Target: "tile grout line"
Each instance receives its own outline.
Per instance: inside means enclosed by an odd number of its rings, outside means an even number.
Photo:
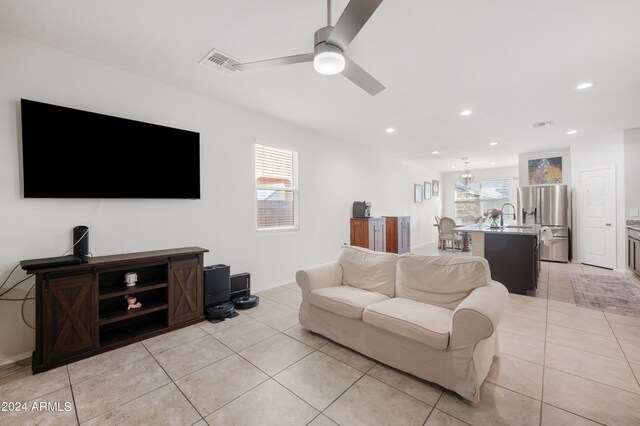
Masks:
[[[135,342],[121,348],[113,349],[118,350],[130,346],[137,345],[138,343],[142,344],[143,349],[148,353],[143,357],[124,364],[120,364],[115,368],[121,368],[143,360],[149,357],[152,357],[152,354],[148,350],[142,343],[142,341],[138,341],[140,342]],[[69,374],[69,380],[71,385],[77,385],[100,376],[107,373],[111,372],[114,368],[85,378],[74,383],[71,382],[70,373]],[[78,362],[82,362],[84,360],[80,360],[66,365],[68,370],[68,366],[74,364]],[[110,352],[112,351],[108,351],[103,353],[95,355],[93,356],[99,356]],[[90,357],[85,359],[90,359],[94,357]]]
[[[170,382],[163,384],[136,397],[125,402],[114,408],[109,409],[98,414],[90,418],[86,419],[83,423],[85,423],[91,420],[113,411],[123,406],[141,398],[142,397],[147,395],[159,389],[172,383],[172,379],[164,370],[158,361],[151,355],[149,356],[154,360],[167,376]],[[111,370],[100,375],[105,374],[111,372]],[[146,357],[142,359],[149,358]],[[97,375],[93,377],[98,377]]]
[[[304,399],[299,395],[291,389],[288,388],[285,384],[278,381],[275,376],[285,370],[285,368],[279,372],[274,375],[274,376],[270,376],[270,379],[274,380],[277,384],[281,386],[318,412],[318,413],[309,423],[313,421],[317,417],[322,414],[324,410],[319,410],[309,402]],[[288,368],[300,362],[311,355],[316,352],[323,354],[325,354],[316,349],[291,365]],[[325,410],[338,399],[332,400],[329,404],[325,409]],[[363,374],[355,381],[357,382],[365,373],[361,373]],[[361,372],[360,370],[355,369],[356,371]]]
[[[549,368],[553,370],[560,371],[567,374],[572,374],[546,366],[546,326],[545,329],[545,348],[543,362],[544,362],[543,369],[543,389],[541,411],[541,426],[542,424],[542,408],[545,403],[550,406],[552,406],[565,412],[567,412],[579,417],[596,423],[601,424],[601,423],[583,416],[579,414],[573,412],[546,402],[544,402],[544,376],[546,368]],[[575,330],[589,333],[587,331],[581,330],[569,327],[563,327],[571,330]],[[547,316],[549,309],[549,300],[556,300],[554,299],[547,299]],[[577,264],[581,272],[584,272],[581,264]],[[578,308],[574,298],[573,304]],[[594,333],[590,333],[592,334],[603,337],[603,336]],[[581,376],[574,375],[574,376],[583,378]],[[571,303],[569,302],[562,302],[565,303]],[[591,379],[582,378],[587,380]],[[547,325],[548,327],[548,320]]]
[[[631,372],[632,376],[635,378],[636,382],[639,386],[639,390],[640,388],[640,381],[638,377],[636,375],[634,370],[631,366],[631,362],[629,360],[627,355],[622,346],[615,330],[611,323],[606,315],[605,316],[606,320],[614,335],[617,343],[620,348],[623,355],[627,364],[627,366]]]
[[[73,390],[73,386],[71,383],[70,373],[69,372],[68,365],[65,365],[65,369],[66,369],[69,382],[69,386],[72,398],[76,420],[78,425],[80,425],[79,417],[78,412],[77,405],[75,401],[75,395]]]
[[[546,402],[542,403],[555,408],[559,410],[581,418],[593,423],[595,423],[599,425],[607,426],[609,426],[605,424],[600,422],[593,419],[588,418],[581,414],[576,413],[565,408],[563,408],[547,402]]]
[[[304,402],[308,405],[315,409],[315,407],[311,406],[308,402],[299,397],[299,396],[276,380],[274,377],[276,375],[285,370],[284,369],[279,371],[273,376],[272,376],[265,372],[245,358],[237,352],[233,351],[233,349],[229,348],[234,353],[228,356],[237,355],[259,370],[261,372],[267,376],[267,378],[236,397],[219,407],[215,410],[207,415],[207,417],[213,414],[226,406],[230,404],[234,401],[245,395],[254,389],[263,384],[269,380],[274,380],[277,384],[282,386],[286,389]],[[314,348],[311,349],[315,349],[311,352],[287,367],[285,369],[290,367],[318,350]],[[217,360],[214,364],[218,362]],[[280,332],[278,333],[285,334]],[[193,373],[188,373],[191,374]],[[187,376],[182,376],[185,377]]]
[[[551,284],[550,279],[550,267],[549,269],[547,279],[547,290],[545,318],[544,343],[543,341],[542,379],[541,384],[540,404],[540,408],[539,425],[542,426],[543,413],[544,395],[544,382],[545,378],[546,358],[547,334],[548,325],[549,303],[549,292]]]
[[[364,373],[357,379],[348,387],[327,405],[327,407],[323,410],[320,412],[323,414],[328,418],[333,421],[339,425],[340,425],[338,422],[326,414],[325,413],[325,411],[329,408],[341,397],[358,382],[367,374],[365,373]]]
[[[441,409],[437,408],[437,405],[444,396],[444,394],[448,391],[444,388],[443,391],[436,402],[433,407],[433,409],[425,421],[424,425],[426,425],[426,423],[435,410],[437,410],[467,425],[471,425],[471,424],[459,418],[452,414],[448,413],[440,408]]]
[[[544,367],[546,368],[579,378],[591,382],[595,383],[599,385],[605,386],[633,395],[640,396],[640,390],[637,392],[635,392],[625,389],[609,384],[601,382],[600,381],[585,377],[569,372],[564,371],[554,367],[546,366]]]

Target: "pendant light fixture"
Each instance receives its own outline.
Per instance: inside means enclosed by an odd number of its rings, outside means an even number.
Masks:
[[[474,176],[468,172],[468,157],[461,157],[461,160],[463,160],[465,164],[465,172],[459,176],[459,181],[466,187],[471,183],[473,182],[474,178]]]

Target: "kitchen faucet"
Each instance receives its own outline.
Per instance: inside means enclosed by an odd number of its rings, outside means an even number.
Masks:
[[[509,203],[504,203],[506,204],[503,204],[500,210],[502,211],[501,216],[500,222],[500,226],[503,227],[504,225],[504,210],[505,206],[511,206],[513,210],[513,214],[512,212],[513,218],[515,220],[517,220],[516,211],[516,207]]]

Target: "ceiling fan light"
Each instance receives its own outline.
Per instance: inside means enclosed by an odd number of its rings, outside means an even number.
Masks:
[[[343,55],[337,52],[331,51],[325,51],[315,55],[313,63],[314,63],[314,69],[319,73],[325,75],[333,75],[341,73],[345,67],[345,59]]]

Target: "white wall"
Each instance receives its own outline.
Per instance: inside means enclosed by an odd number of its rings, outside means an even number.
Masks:
[[[509,179],[510,184],[509,191],[509,202],[517,207],[518,168],[516,165],[511,167],[507,167],[473,170],[469,172],[474,176],[474,180]],[[441,185],[441,189],[443,196],[443,216],[454,217],[455,215],[454,195],[455,191],[455,185],[459,183],[459,177],[462,171],[451,172],[443,173],[443,180]]]
[[[625,190],[625,172],[624,131],[618,131],[610,134],[573,143],[570,147],[572,177],[573,231],[573,253],[575,262],[580,262],[579,249],[580,236],[578,219],[580,194],[579,179],[581,172],[611,166],[615,166],[616,192],[616,230],[616,270],[626,270]]]
[[[572,179],[570,148],[566,147],[561,149],[541,151],[531,152],[519,154],[519,176],[520,186],[524,186],[533,185],[529,183],[528,168],[529,160],[536,159],[547,158],[562,157],[562,176],[563,174],[562,184],[571,185]]]
[[[420,165],[395,159],[279,121],[190,93],[127,72],[0,32],[0,206],[0,281],[4,279],[19,260],[60,255],[71,245],[71,228],[87,222],[100,200],[40,199],[22,199],[20,186],[19,99],[25,98],[196,131],[201,133],[201,169],[202,199],[198,201],[178,200],[105,200],[91,229],[90,248],[94,255],[100,255],[187,246],[201,246],[211,250],[205,257],[206,264],[223,263],[232,265],[232,273],[251,272],[254,292],[293,280],[295,270],[335,259],[339,245],[349,242],[349,220],[351,203],[355,200],[372,201],[374,215],[411,215],[412,246],[437,240],[432,218],[441,210],[439,197],[416,205],[413,201],[413,184],[442,177]],[[299,151],[300,197],[300,231],[257,235],[255,231],[253,145],[255,140]],[[21,323],[20,303],[0,301],[0,364],[28,356],[34,347],[34,332]],[[34,319],[33,302],[28,302],[26,312],[31,324]],[[11,297],[23,297],[29,285],[11,293]],[[9,282],[13,283],[25,276],[20,270]]]
[[[640,220],[639,216],[631,216],[630,209],[637,209],[640,213],[640,190],[639,186],[640,180],[640,168],[638,164],[640,157],[640,128],[636,128],[624,131],[624,138],[625,190],[625,215],[627,219],[636,220]]]

